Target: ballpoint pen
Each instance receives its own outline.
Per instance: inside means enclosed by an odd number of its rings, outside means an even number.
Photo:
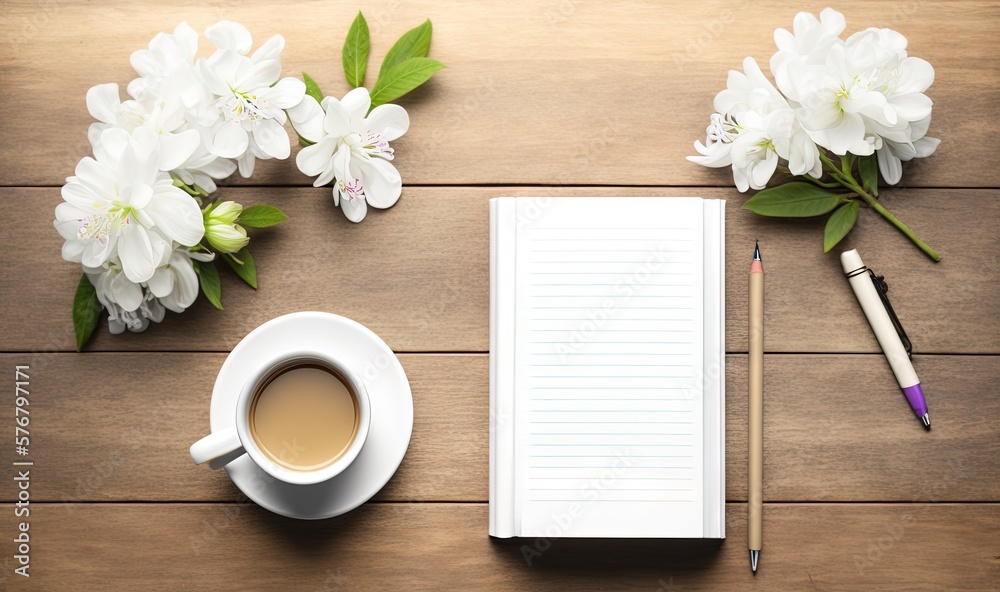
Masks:
[[[930,423],[927,407],[919,381],[910,359],[912,347],[885,294],[889,290],[882,276],[877,276],[865,266],[856,249],[842,252],[841,259],[842,265],[857,298],[872,329],[909,404],[926,429],[930,430]]]
[[[764,274],[758,245],[755,243],[754,255],[749,275],[749,336],[748,353],[749,399],[748,456],[749,460],[748,483],[748,547],[752,572],[756,573],[761,549],[762,535],[763,405],[762,401],[763,393],[763,316]]]

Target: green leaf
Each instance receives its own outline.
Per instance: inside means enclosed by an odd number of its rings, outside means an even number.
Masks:
[[[385,74],[379,77],[371,92],[371,108],[387,103],[415,89],[430,79],[433,74],[446,67],[436,60],[424,57],[414,57],[406,60],[389,69]]]
[[[235,271],[237,275],[253,288],[257,290],[257,279],[255,263],[248,249],[244,246],[235,256],[231,254],[227,254],[223,256],[223,260]]]
[[[382,78],[384,74],[394,67],[412,57],[428,57],[432,34],[432,24],[428,18],[425,22],[404,34],[392,47],[386,55],[380,67],[378,78]]]
[[[827,221],[824,232],[824,252],[828,252],[842,240],[850,231],[854,226],[857,220],[859,209],[859,204],[856,200],[851,200],[833,212]]]
[[[355,88],[363,86],[366,72],[370,46],[370,36],[368,26],[363,14],[359,11],[348,32],[342,51],[342,64],[348,83]]]
[[[306,89],[305,94],[315,99],[318,103],[322,103],[324,97],[318,85],[313,78],[310,77],[307,73],[303,71],[302,74]]]
[[[257,228],[261,228],[273,226],[289,218],[282,211],[275,207],[266,205],[258,205],[249,207],[243,210],[237,220],[238,223],[246,227]]]
[[[862,184],[862,188],[873,196],[878,196],[878,173],[877,156],[874,154],[860,157],[858,161],[859,172]]]
[[[76,340],[76,349],[79,353],[91,337],[99,322],[102,306],[96,294],[96,290],[86,275],[83,273],[77,288],[73,304],[73,322]]]
[[[202,292],[211,303],[218,309],[223,309],[221,302],[221,284],[217,269],[213,261],[205,262],[192,260],[196,272],[199,277],[199,281]]]
[[[761,215],[779,217],[809,217],[821,215],[831,211],[839,205],[847,202],[848,198],[843,194],[835,194],[823,188],[807,182],[792,182],[762,190],[746,201],[743,207]]]

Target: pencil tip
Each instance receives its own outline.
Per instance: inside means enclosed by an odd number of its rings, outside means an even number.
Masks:
[[[750,561],[752,572],[755,574],[757,571],[760,553],[760,550],[749,550],[750,557]]]
[[[920,418],[926,430],[930,431],[931,427],[931,426],[928,413],[926,413]]]
[[[753,260],[761,260],[758,242],[755,239],[755,247]]]

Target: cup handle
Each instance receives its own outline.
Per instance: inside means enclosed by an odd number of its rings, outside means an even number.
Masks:
[[[212,433],[191,445],[190,450],[191,457],[195,464],[198,465],[209,462],[212,469],[218,469],[239,457],[245,452],[235,426]]]

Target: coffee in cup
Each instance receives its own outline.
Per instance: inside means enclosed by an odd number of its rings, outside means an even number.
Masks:
[[[277,354],[250,372],[236,398],[234,425],[211,433],[190,447],[191,458],[197,464],[210,463],[213,468],[219,468],[246,454],[263,470],[278,479],[292,484],[307,485],[326,481],[346,469],[360,453],[368,434],[370,422],[370,403],[364,382],[350,367],[328,353],[320,351],[297,351]]]
[[[332,369],[322,365],[306,363],[287,367],[273,372],[259,386],[250,405],[249,418],[250,433],[263,453],[274,462],[291,470],[311,471],[323,468],[338,460],[349,448],[358,433],[360,412],[357,397],[347,382]]]

